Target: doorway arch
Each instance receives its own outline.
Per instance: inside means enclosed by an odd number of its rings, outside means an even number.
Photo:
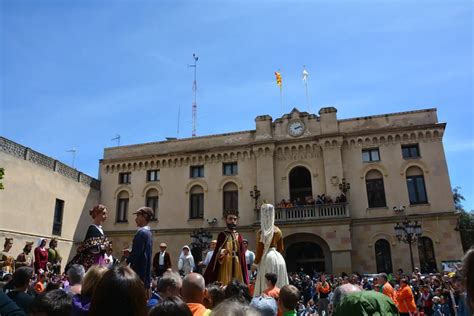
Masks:
[[[287,266],[287,270],[290,272],[298,272],[302,270],[309,275],[313,275],[314,272],[325,272],[332,273],[332,266],[331,253],[328,244],[320,237],[310,233],[296,233],[288,236],[284,238],[284,242],[286,250],[284,255]]]
[[[290,199],[292,202],[296,200],[301,200],[299,201],[304,202],[306,197],[313,195],[312,190],[312,184],[311,173],[306,167],[300,166],[296,166],[290,171],[289,176],[289,187]]]

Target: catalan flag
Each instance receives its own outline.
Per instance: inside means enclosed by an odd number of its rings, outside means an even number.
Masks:
[[[276,82],[277,84],[281,89],[282,85],[282,80],[281,73],[278,71],[275,72]]]

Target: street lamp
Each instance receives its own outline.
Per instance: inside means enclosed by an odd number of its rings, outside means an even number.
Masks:
[[[342,182],[340,184],[339,182],[339,187],[340,191],[342,191],[345,195],[350,189],[350,183],[346,182],[346,179],[344,178],[342,178]]]
[[[421,224],[416,221],[412,222],[406,218],[401,224],[397,222],[396,226],[394,227],[396,236],[398,240],[408,244],[409,246],[412,271],[414,271],[414,264],[412,248],[412,244],[415,243],[422,234],[422,229]]]
[[[260,190],[257,189],[259,188],[255,185],[253,188],[252,192],[251,190],[250,193],[251,199],[255,200],[254,201],[254,209],[257,210],[258,210],[258,200],[261,194]]]
[[[203,250],[208,248],[210,243],[212,239],[212,235],[210,232],[206,231],[202,228],[199,228],[199,229],[192,232],[190,236],[191,238],[191,245],[193,249],[196,248]]]
[[[199,229],[193,231],[190,236],[191,237],[191,241],[192,253],[198,263],[202,260],[202,254],[205,249],[208,249],[210,244],[212,240],[212,234],[208,231],[204,230],[203,228],[199,228]]]

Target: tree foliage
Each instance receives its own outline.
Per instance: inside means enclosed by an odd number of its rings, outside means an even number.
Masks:
[[[474,246],[474,214],[473,210],[469,211],[464,210],[462,203],[465,199],[463,195],[462,195],[460,191],[461,187],[456,187],[452,189],[453,193],[453,198],[456,210],[459,212],[459,215],[457,228],[460,233],[462,246],[464,251],[467,251],[470,247]]]

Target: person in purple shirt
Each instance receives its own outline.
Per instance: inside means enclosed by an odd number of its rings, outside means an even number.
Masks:
[[[133,270],[137,273],[144,284],[145,289],[149,290],[151,281],[152,257],[152,252],[153,242],[152,233],[148,224],[153,216],[153,210],[149,207],[141,207],[135,212],[136,216],[135,221],[138,227],[138,229],[133,240],[132,248],[130,254],[127,259],[127,262]]]

